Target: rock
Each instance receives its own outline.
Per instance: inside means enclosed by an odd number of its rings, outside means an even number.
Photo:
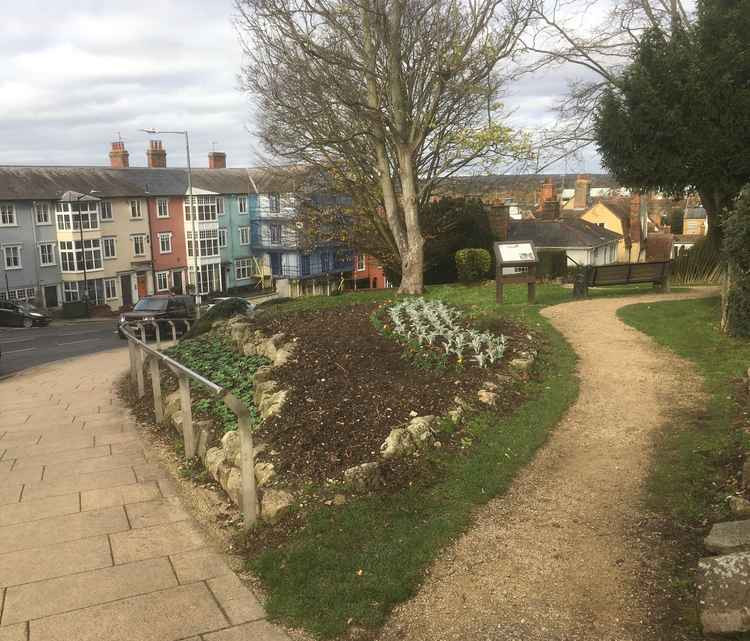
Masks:
[[[704,540],[704,544],[709,551],[719,554],[726,554],[736,552],[750,552],[750,521],[747,520],[718,523],[714,525],[708,535]]]
[[[232,470],[237,469],[225,460],[218,468],[217,480],[222,487],[226,489],[229,476]]]
[[[255,464],[254,469],[257,486],[262,487],[269,484],[276,476],[275,468],[273,464],[268,462],[260,462]]]
[[[207,446],[210,433],[213,428],[212,422],[207,420],[195,422],[195,430],[198,435],[197,450],[197,455],[199,459],[204,460],[207,449]]]
[[[512,359],[509,363],[510,367],[520,372],[525,372],[529,370],[533,364],[534,360],[530,357],[526,358],[516,358]]]
[[[489,391],[497,391],[498,387],[498,385],[492,382],[488,381],[482,385],[482,389],[485,389]]]
[[[380,447],[381,455],[386,459],[403,456],[409,453],[415,449],[416,445],[412,440],[408,430],[401,428],[397,428],[391,431],[389,435]]]
[[[246,341],[246,335],[250,327],[245,323],[233,323],[234,319],[229,322],[228,327],[231,339],[239,348],[244,345]]]
[[[241,458],[240,449],[240,436],[238,431],[234,430],[224,434],[221,441],[227,463],[234,466],[239,467]]]
[[[256,370],[253,376],[253,383],[256,387],[260,383],[270,380],[273,374],[273,368],[269,366],[262,366]]]
[[[235,504],[240,505],[241,501],[241,491],[242,485],[241,472],[237,467],[232,467],[226,479],[226,483],[223,487],[230,498]]]
[[[333,499],[333,504],[337,506],[341,506],[345,504],[346,502],[346,496],[342,494],[336,494]]]
[[[273,360],[274,367],[278,367],[285,364],[292,358],[294,345],[290,343],[283,347],[276,350]]]
[[[456,424],[460,423],[462,419],[464,414],[464,410],[462,406],[459,406],[454,409],[448,412],[448,417]]]
[[[733,634],[750,631],[750,554],[745,552],[701,559],[698,568],[697,583],[700,618],[704,634]]]
[[[368,462],[346,469],[343,474],[345,481],[351,485],[356,491],[365,492],[377,488],[382,484],[382,480],[379,465],[375,462]]]
[[[503,374],[497,374],[496,378],[501,385],[505,385],[509,384],[513,382],[513,378],[510,376]]]
[[[278,386],[277,382],[271,379],[255,384],[254,383],[253,396],[253,401],[256,407],[260,407],[264,396],[268,393],[274,391]]]
[[[429,445],[434,436],[432,426],[435,421],[435,416],[427,415],[428,416],[417,417],[412,419],[406,428],[413,442],[419,449],[423,449]]]
[[[254,342],[250,342],[244,344],[242,348],[242,353],[246,356],[250,356],[257,355],[257,347]]]
[[[170,417],[170,421],[172,425],[177,432],[181,434],[183,433],[183,415],[181,411],[177,411]]]
[[[218,480],[219,476],[219,468],[225,461],[225,454],[223,448],[217,447],[207,449],[205,463],[206,468],[214,479]]]
[[[168,419],[181,409],[181,403],[180,399],[181,397],[179,389],[168,394],[165,399],[164,409],[164,413],[165,419]]]
[[[479,401],[485,404],[490,406],[494,406],[499,396],[494,392],[484,389],[480,389],[477,395]]]
[[[729,506],[732,514],[741,519],[750,518],[750,501],[742,497],[736,496],[729,497]]]
[[[743,484],[744,488],[750,490],[750,457],[745,462],[743,468]]]
[[[258,410],[263,420],[265,420],[280,413],[286,400],[288,394],[286,390],[282,390],[273,394],[266,394],[258,407]]]
[[[261,504],[261,518],[267,522],[272,524],[278,522],[289,510],[294,502],[294,496],[285,490],[269,489],[263,493]]]
[[[267,450],[268,446],[265,442],[259,441],[254,444],[253,451],[253,455],[255,461],[259,455],[263,453]]]

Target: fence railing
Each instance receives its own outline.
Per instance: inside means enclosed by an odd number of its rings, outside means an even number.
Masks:
[[[147,345],[145,341],[145,324],[154,325],[157,333],[157,344],[159,344],[159,327],[156,321],[120,325],[120,329],[128,340],[131,385],[136,385],[139,398],[143,398],[146,394],[144,368],[148,365],[150,373],[155,415],[158,423],[164,422],[164,409],[160,365],[164,365],[178,378],[185,457],[187,461],[196,456],[198,447],[193,421],[192,412],[190,382],[192,381],[207,389],[214,398],[221,399],[228,408],[236,415],[240,440],[240,470],[241,474],[240,507],[244,516],[244,529],[250,529],[256,524],[258,516],[257,494],[255,478],[253,444],[250,422],[250,412],[244,403],[229,391],[188,368],[154,348]],[[139,326],[143,340],[138,339],[131,331],[133,325]],[[171,325],[176,338],[176,332],[173,321]]]

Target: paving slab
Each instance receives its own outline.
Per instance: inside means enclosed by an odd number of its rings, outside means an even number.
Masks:
[[[105,488],[133,484],[136,480],[132,467],[120,467],[112,470],[83,474],[70,478],[29,484],[25,486],[22,499],[28,500],[86,490]]]
[[[51,497],[34,501],[29,501],[0,506],[0,527],[9,525],[46,519],[52,517],[76,513],[80,511],[80,501],[78,493]],[[41,528],[47,524],[40,524]]]
[[[45,519],[41,521],[37,521],[6,526],[0,528],[0,554],[45,546],[103,534],[109,534],[128,530],[129,526],[124,510],[120,507],[112,507]]]
[[[159,465],[152,463],[147,463],[133,466],[134,470],[139,482],[151,481],[168,478],[167,473]]]
[[[7,448],[4,459],[15,458],[19,459],[34,456],[38,456],[57,453],[61,453],[72,450],[77,450],[85,448],[90,448],[94,446],[94,436],[81,434],[80,435],[60,440],[52,439],[48,440],[43,436],[39,444],[34,445],[14,446]]]
[[[7,627],[0,627],[0,641],[28,641],[27,630],[27,623],[22,623]]]
[[[89,538],[71,541],[42,548],[36,548],[0,555],[0,588],[51,578],[82,571],[111,566],[112,560],[109,542],[106,536],[98,536]]]
[[[39,618],[164,589],[176,586],[177,582],[168,559],[161,558],[94,570],[9,588],[6,592],[1,625],[5,625]]]
[[[112,534],[110,538],[114,560],[116,564],[126,563],[144,559],[172,555],[206,546],[202,536],[195,525],[189,521],[180,522],[143,528]]]
[[[232,627],[221,631],[202,635],[205,641],[290,641],[289,636],[277,627],[273,626],[264,620],[263,620]]]
[[[222,556],[207,547],[178,554],[171,555],[170,559],[175,572],[180,583],[184,584],[213,578],[233,573]]]
[[[21,496],[22,485],[17,485],[15,486],[0,486],[0,506],[15,503],[19,501]]]
[[[726,554],[734,552],[750,552],[750,520],[741,520],[718,523],[713,526],[704,541],[706,547],[709,551],[720,554]]]
[[[68,463],[63,463],[45,466],[44,479],[49,481],[65,479],[83,474],[87,474],[109,470],[118,468],[144,464],[146,462],[145,457],[141,454],[120,454],[86,459]]]
[[[57,615],[30,622],[31,640],[38,641],[173,641],[215,630],[227,625],[226,620],[204,584],[199,583],[174,588]]]
[[[110,444],[123,443],[140,442],[140,441],[136,432],[132,430],[128,430],[120,433],[96,433],[93,435],[96,443],[96,445]]]
[[[43,466],[39,465],[29,467],[16,470],[10,469],[6,466],[0,466],[0,485],[10,485],[23,484],[42,480],[42,474]]]
[[[209,588],[219,602],[223,610],[233,625],[237,625],[265,618],[265,613],[257,598],[246,588],[235,574],[227,574],[207,581]]]
[[[183,509],[177,496],[144,502],[130,504],[125,507],[131,527],[135,529],[176,522],[186,520],[190,518],[187,512]]]
[[[699,563],[697,581],[700,618],[704,633],[709,634],[737,634],[750,631],[750,553],[740,552],[721,556],[701,559]]]
[[[18,457],[14,469],[19,469],[40,464],[49,468],[58,465],[68,464],[88,459],[110,456],[110,447],[106,445],[96,447],[87,447],[59,452],[53,452],[37,454],[22,457]]]
[[[81,510],[88,510],[153,500],[161,497],[162,495],[156,483],[152,482],[138,484],[124,485],[109,488],[89,490],[81,492]]]

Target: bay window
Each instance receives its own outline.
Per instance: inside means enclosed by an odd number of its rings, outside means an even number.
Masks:
[[[85,259],[85,267],[87,271],[92,271],[102,269],[102,255],[100,239],[85,239],[82,246],[81,240],[69,241],[60,241],[59,246],[62,272],[78,272],[83,271]]]

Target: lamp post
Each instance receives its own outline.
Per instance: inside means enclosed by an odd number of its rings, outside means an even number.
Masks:
[[[85,314],[87,318],[89,315],[89,297],[86,264],[85,247],[81,212],[80,207],[80,201],[88,195],[86,194],[81,194],[76,197],[79,231],[80,237],[84,285],[84,290]],[[90,194],[95,192],[98,190],[91,190]],[[89,217],[89,229],[91,227]],[[90,215],[87,209],[87,216]]]
[[[188,131],[174,131],[152,129],[141,129],[140,130],[151,135],[172,134],[184,135],[185,139],[188,177],[188,189],[189,209],[191,218],[192,236],[192,242],[194,265],[194,281],[196,304],[196,312],[198,313],[199,307],[201,300],[198,284],[199,276],[199,267],[198,254],[200,245],[196,229],[196,207],[194,206],[192,186],[192,177],[190,155]]]

